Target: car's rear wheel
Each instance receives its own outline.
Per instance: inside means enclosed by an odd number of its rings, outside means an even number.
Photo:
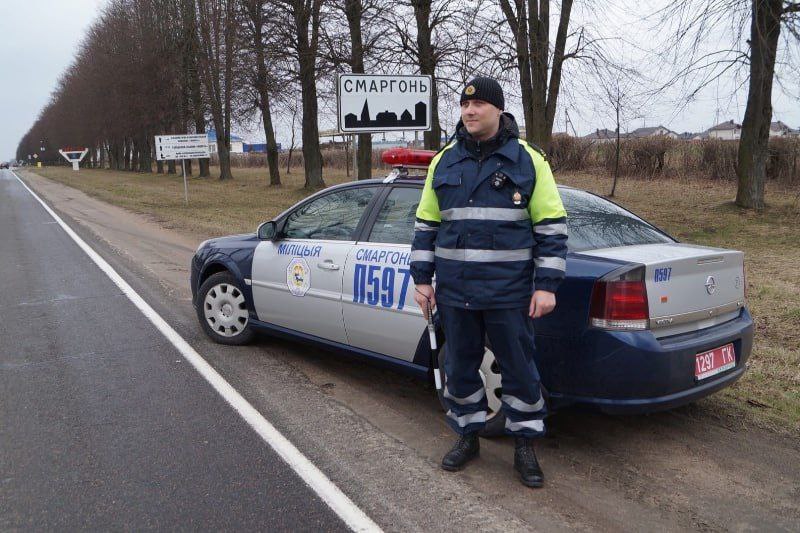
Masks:
[[[487,400],[488,408],[486,424],[479,434],[483,437],[496,437],[504,434],[505,422],[505,416],[501,410],[501,403],[502,387],[500,370],[487,339],[482,362],[479,371],[480,376],[484,384]],[[446,342],[439,351],[438,359],[442,377],[443,387],[446,383],[446,376],[444,370],[446,347]],[[438,391],[439,399],[444,409],[447,410],[442,390]]]
[[[242,345],[251,341],[254,333],[250,324],[249,313],[244,296],[233,275],[226,271],[217,273],[209,277],[201,286],[198,292],[196,310],[201,325],[206,334],[217,343],[229,345]]]

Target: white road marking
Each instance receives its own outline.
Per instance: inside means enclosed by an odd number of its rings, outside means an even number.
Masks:
[[[287,439],[187,343],[103,258],[80,237],[34,192],[12,171],[17,179],[76,243],[192,365],[206,380],[329,507],[354,531],[381,531],[380,527],[374,522],[341,491],[329,478],[310,461]]]

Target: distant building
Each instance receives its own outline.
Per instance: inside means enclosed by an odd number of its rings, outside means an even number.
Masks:
[[[691,140],[695,140],[694,139],[698,134],[690,132],[685,132],[678,134],[677,139],[687,141]]]
[[[707,130],[708,137],[711,138],[727,140],[738,140],[741,136],[741,124],[737,124],[732,120],[730,120],[714,126]]]
[[[793,129],[781,121],[771,122],[770,126],[769,137],[796,137],[800,136],[800,129]]]
[[[246,153],[267,153],[267,143],[255,143],[251,144],[245,143],[243,146],[243,151]],[[280,152],[282,149],[281,143],[277,143],[277,150]]]
[[[584,139],[590,140],[596,142],[615,142],[617,138],[617,134],[616,131],[605,129],[597,129],[596,131],[582,137]],[[626,138],[627,134],[620,133],[620,139]]]
[[[647,127],[637,128],[628,134],[628,138],[642,138],[663,136],[675,139],[678,139],[678,134],[661,125],[660,125],[655,127]]]
[[[244,153],[244,142],[242,138],[234,134],[231,134],[231,153]],[[212,129],[207,132],[209,147],[211,153],[217,153],[217,138],[215,130]]]
[[[404,148],[409,146],[409,144],[413,144],[413,141],[409,142],[402,139],[395,140],[372,140],[372,146],[373,150],[382,150],[392,148],[400,147]]]

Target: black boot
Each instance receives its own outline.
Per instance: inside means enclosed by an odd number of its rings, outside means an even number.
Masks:
[[[479,455],[479,439],[477,431],[461,436],[449,452],[443,458],[441,465],[444,470],[451,471],[455,471],[459,470],[470,460]]]
[[[520,473],[522,482],[525,486],[537,488],[543,486],[543,473],[538,463],[533,446],[533,439],[524,437],[515,437],[515,450],[514,465],[516,470]]]

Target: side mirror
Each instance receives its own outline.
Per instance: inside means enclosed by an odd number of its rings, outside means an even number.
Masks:
[[[257,234],[259,239],[264,240],[270,240],[274,241],[279,239],[279,233],[277,227],[277,223],[273,221],[268,221],[261,224],[258,228]]]

